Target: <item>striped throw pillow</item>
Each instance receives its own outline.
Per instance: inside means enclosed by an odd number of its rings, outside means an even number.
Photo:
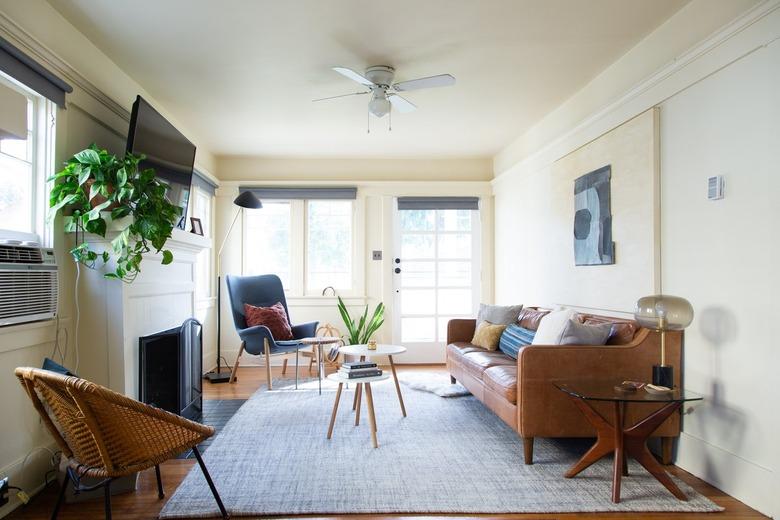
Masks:
[[[499,350],[512,358],[517,359],[519,349],[524,346],[531,344],[535,335],[535,331],[524,328],[516,324],[509,324],[501,335],[499,343]]]

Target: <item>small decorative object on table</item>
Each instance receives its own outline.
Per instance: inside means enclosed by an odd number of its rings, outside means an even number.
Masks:
[[[191,233],[199,235],[204,237],[204,232],[200,218],[190,217],[191,227]]]
[[[644,327],[660,332],[661,342],[661,364],[653,366],[652,377],[652,383],[657,386],[661,386],[671,390],[674,386],[674,368],[666,363],[665,331],[680,331],[686,328],[693,321],[694,313],[691,305],[685,298],[667,295],[653,295],[640,298],[637,302],[634,313],[636,321]]]
[[[369,340],[367,344],[367,349],[370,350],[377,350],[377,344],[376,340]]]

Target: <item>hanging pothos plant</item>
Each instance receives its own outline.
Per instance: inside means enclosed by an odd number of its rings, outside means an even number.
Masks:
[[[50,194],[50,218],[63,211],[65,231],[75,233],[76,245],[70,252],[76,262],[91,268],[114,261],[109,272],[103,274],[106,278],[132,282],[139,273],[143,255],[153,250],[158,253],[162,252],[162,264],[170,264],[173,259],[172,252],[163,248],[180,218],[182,210],[166,199],[167,184],[159,180],[152,169],[139,170],[139,163],[145,157],[128,153],[121,159],[94,144],[69,158],[63,169],[48,180],[55,182]],[[126,223],[111,241],[111,249],[100,252],[94,250],[87,240],[86,232],[105,238],[107,230],[107,218],[121,224]]]

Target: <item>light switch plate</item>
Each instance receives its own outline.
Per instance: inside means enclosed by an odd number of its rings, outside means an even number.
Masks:
[[[372,259],[375,260],[382,260],[382,251],[380,250],[374,250],[372,253]]]

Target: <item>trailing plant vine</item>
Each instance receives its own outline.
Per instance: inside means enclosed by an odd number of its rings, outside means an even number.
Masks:
[[[139,163],[145,157],[128,153],[121,159],[94,144],[69,158],[63,169],[50,178],[54,183],[50,193],[50,219],[60,212],[64,215],[65,231],[75,233],[76,245],[70,252],[75,261],[92,269],[113,262],[104,277],[130,283],[137,277],[144,255],[152,251],[162,254],[162,264],[171,264],[174,255],[164,247],[183,211],[166,199],[167,184],[159,180],[152,169],[139,170]],[[88,242],[87,233],[106,238],[107,219],[119,223],[128,222],[111,241],[111,249],[98,252]]]

